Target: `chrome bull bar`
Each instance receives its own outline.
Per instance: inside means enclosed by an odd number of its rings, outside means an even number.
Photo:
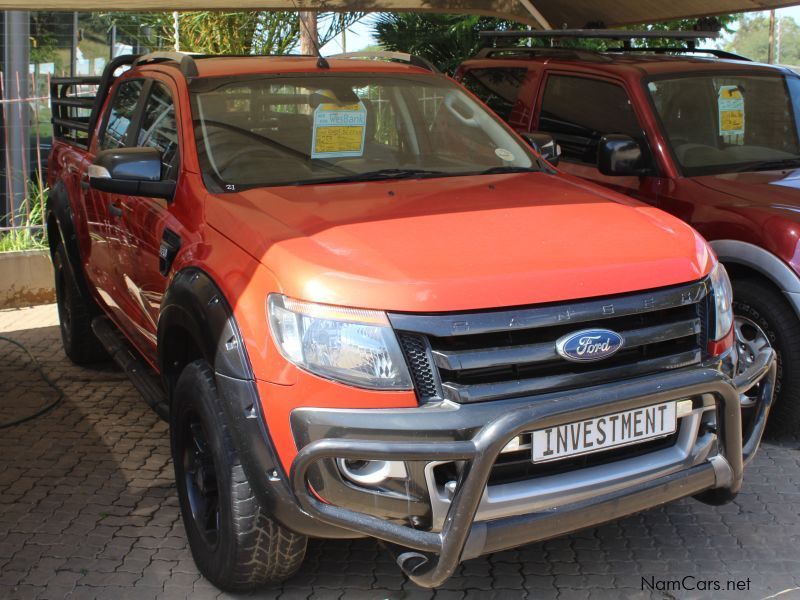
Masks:
[[[311,442],[300,450],[291,467],[290,482],[301,509],[317,520],[404,547],[396,561],[409,578],[422,587],[437,587],[450,577],[463,559],[561,535],[707,490],[721,487],[733,497],[741,487],[745,462],[751,461],[758,447],[772,403],[776,372],[775,353],[770,348],[760,354],[751,369],[732,380],[713,368],[691,368],[565,394],[556,401],[540,402],[532,398],[530,403],[504,413],[483,426],[470,440],[425,441],[419,433],[408,431],[409,441],[322,439]],[[718,435],[721,452],[700,465],[610,494],[544,513],[521,515],[477,523],[473,522],[495,461],[506,444],[521,433],[612,411],[621,411],[684,397],[692,397],[711,393],[717,399]],[[440,532],[420,530],[321,501],[309,487],[308,471],[317,461],[339,458],[359,460],[431,461],[465,461],[465,468]],[[761,382],[761,394],[751,431],[743,444],[740,395]]]

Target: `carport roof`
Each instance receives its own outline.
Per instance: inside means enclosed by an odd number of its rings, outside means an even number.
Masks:
[[[35,10],[116,11],[146,11],[222,9],[226,10],[247,9],[273,10],[346,11],[373,11],[468,13],[498,16],[519,20],[541,28],[582,27],[591,22],[603,22],[608,27],[630,24],[747,11],[763,10],[799,4],[797,0],[637,0],[318,0],[40,0],[35,3]],[[0,10],[29,10],[33,8],[29,0],[0,0]]]

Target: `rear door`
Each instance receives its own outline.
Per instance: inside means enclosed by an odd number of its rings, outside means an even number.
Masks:
[[[562,153],[559,167],[566,172],[591,180],[645,201],[651,201],[656,197],[661,183],[648,140],[629,95],[622,82],[570,72],[548,71],[545,75],[531,129],[551,134],[561,147]],[[604,176],[597,168],[597,153],[601,137],[607,134],[625,134],[637,141],[642,149],[648,174],[644,176]]]

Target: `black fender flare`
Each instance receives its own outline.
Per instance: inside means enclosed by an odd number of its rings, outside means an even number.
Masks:
[[[172,280],[163,298],[158,327],[158,361],[172,403],[171,389],[178,377],[170,368],[169,331],[178,326],[189,334],[204,358],[213,368],[223,410],[231,427],[231,435],[249,482],[267,512],[286,527],[300,534],[322,537],[345,538],[353,537],[354,533],[321,523],[303,512],[291,488],[268,431],[268,425],[262,410],[254,375],[243,339],[231,306],[211,276],[199,268],[189,267],[178,272]]]
[[[224,295],[210,276],[199,268],[191,267],[182,270],[174,276],[163,298],[158,326],[158,356],[162,375],[170,372],[168,349],[168,335],[171,328],[179,326],[189,334],[207,361],[218,374],[234,378],[254,380],[248,357],[232,310]]]
[[[58,244],[62,245],[66,252],[68,260],[67,266],[76,282],[85,302],[99,313],[93,300],[82,267],[82,260],[76,231],[73,220],[73,213],[68,191],[63,181],[59,179],[49,191],[45,209],[45,224],[47,229],[48,243],[52,259]]]

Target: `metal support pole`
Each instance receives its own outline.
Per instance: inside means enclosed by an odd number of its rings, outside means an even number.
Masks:
[[[773,64],[774,62],[774,51],[775,29],[775,11],[774,9],[770,11],[769,27],[768,42],[768,63]]]
[[[24,217],[21,210],[27,194],[27,176],[29,160],[30,107],[27,102],[20,101],[29,96],[30,16],[28,11],[6,11],[4,24],[5,46],[5,56],[3,72],[3,88],[5,92],[5,141],[7,157],[6,164],[8,169],[6,189],[7,195],[6,212],[13,215],[9,221],[11,225],[19,225]]]
[[[180,31],[179,12],[174,10],[172,14],[173,20],[174,49],[178,53],[180,50],[180,41],[179,37],[180,35]]]
[[[70,48],[70,77],[75,77],[77,70],[77,53],[79,40],[78,17],[78,13],[73,11],[72,26],[72,38]]]

